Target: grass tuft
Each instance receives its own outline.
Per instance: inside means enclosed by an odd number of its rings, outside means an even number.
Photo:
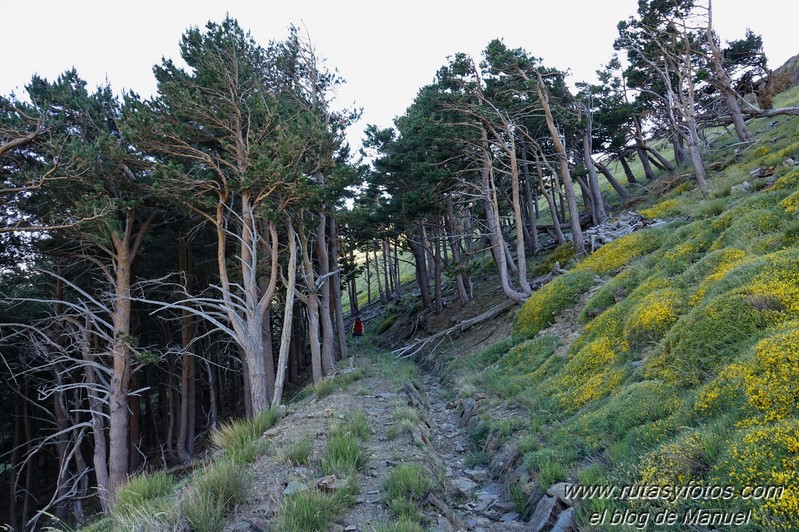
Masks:
[[[305,465],[309,463],[311,454],[313,447],[313,441],[307,434],[297,441],[290,444],[287,448],[282,451],[281,456],[284,461],[290,465],[293,466]]]

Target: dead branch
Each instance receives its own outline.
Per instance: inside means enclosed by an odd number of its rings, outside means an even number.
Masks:
[[[392,352],[398,358],[408,358],[412,357],[423,350],[434,342],[453,333],[463,331],[492,318],[516,305],[516,301],[508,299],[499,305],[486,312],[475,317],[463,321],[454,326],[422,339],[418,339]]]

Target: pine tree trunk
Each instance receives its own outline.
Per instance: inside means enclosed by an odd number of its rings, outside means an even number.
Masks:
[[[600,190],[596,170],[591,156],[592,152],[592,148],[590,135],[586,134],[583,137],[583,155],[584,163],[588,170],[588,183],[593,199],[593,210],[596,218],[595,223],[598,225],[604,222],[608,217],[607,211]]]
[[[568,157],[556,126],[554,120],[549,104],[547,90],[539,74],[538,92],[545,114],[546,121],[554,147],[560,161],[560,170],[569,211],[570,222],[572,231],[572,238],[576,253],[580,254],[584,252],[584,245],[582,237],[582,230],[580,226],[580,218],[568,161]]]
[[[600,171],[605,177],[608,182],[621,198],[625,201],[630,199],[631,197],[630,193],[616,180],[614,175],[610,171],[607,166],[602,163],[598,161],[593,161],[594,164]]]
[[[318,288],[319,296],[319,316],[321,324],[321,352],[323,371],[326,376],[335,372],[335,338],[332,317],[332,293],[330,285],[332,276],[330,272],[330,261],[327,240],[327,220],[325,212],[320,212],[317,230],[316,246],[319,272],[319,277],[322,281]]]
[[[516,254],[517,268],[521,292],[529,295],[532,291],[527,274],[526,249],[524,235],[524,222],[522,212],[521,189],[519,175],[519,167],[516,155],[516,147],[511,133],[510,138],[511,145],[509,150],[512,196],[512,209],[513,209],[516,240]]]
[[[131,303],[130,298],[131,268],[132,260],[127,239],[117,240],[116,250],[115,293],[112,320],[115,335],[111,348],[111,353],[113,362],[109,393],[109,477],[107,489],[111,500],[115,500],[117,492],[127,479],[129,460],[129,412],[128,397],[130,374],[130,354],[127,342],[130,338]]]
[[[627,155],[623,154],[618,157],[618,160],[622,166],[624,172],[627,179],[628,184],[637,184],[638,182],[627,160],[626,161],[626,156]]]
[[[332,278],[331,283],[334,315],[338,342],[339,358],[347,357],[347,334],[341,302],[342,297],[341,292],[341,278],[339,264],[339,237],[337,227],[337,223],[334,217],[330,217],[328,224],[329,237],[331,245],[330,262],[330,269],[335,272]],[[357,300],[355,309],[357,310]]]
[[[193,348],[191,346],[195,333],[195,324],[191,314],[184,309],[181,316],[181,345],[183,349],[181,371],[180,400],[180,407],[178,423],[178,432],[176,449],[178,457],[181,462],[187,462],[191,457],[187,449],[187,443],[189,439],[193,440],[193,435],[189,436],[189,419],[190,403],[194,401],[194,397],[190,396],[190,382],[194,377],[195,369]],[[183,238],[179,242],[179,266],[184,276],[187,294],[191,295],[193,291],[193,263],[190,243]]]
[[[283,320],[274,391],[271,404],[276,407],[281,403],[285,383],[290,347],[294,329],[293,324],[294,304],[296,285],[297,254],[296,237],[293,225],[288,223],[288,235],[289,259],[287,269],[287,280]]]
[[[416,279],[419,286],[423,309],[429,309],[432,305],[432,298],[430,292],[428,281],[427,263],[424,250],[421,246],[415,239],[413,233],[410,228],[406,226],[406,236],[410,250],[414,257]]]
[[[657,179],[657,176],[654,172],[649,161],[648,153],[642,147],[638,146],[636,148],[636,152],[641,163],[646,177],[649,181],[653,181]]]
[[[435,302],[436,311],[439,315],[444,313],[443,294],[442,266],[441,247],[441,241],[437,234],[435,235],[434,254],[434,262],[435,268],[434,272]]]
[[[456,286],[460,302],[464,305],[470,301],[463,274],[462,272],[463,268],[460,244],[460,239],[456,232],[454,221],[454,209],[452,197],[449,193],[446,197],[446,210],[445,221],[449,235],[449,241],[456,273],[455,278]]]

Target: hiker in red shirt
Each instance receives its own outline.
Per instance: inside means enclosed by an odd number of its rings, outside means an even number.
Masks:
[[[361,344],[363,334],[364,330],[364,326],[359,316],[357,316],[355,321],[353,325],[352,331],[353,337],[355,341],[356,346],[360,346]]]

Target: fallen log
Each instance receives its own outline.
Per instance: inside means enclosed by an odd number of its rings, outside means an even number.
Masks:
[[[512,300],[507,300],[486,312],[475,317],[463,321],[449,328],[422,339],[418,339],[392,352],[397,358],[410,358],[438,340],[442,340],[451,334],[457,332],[461,332],[482,322],[491,319],[514,306],[516,302]]]

